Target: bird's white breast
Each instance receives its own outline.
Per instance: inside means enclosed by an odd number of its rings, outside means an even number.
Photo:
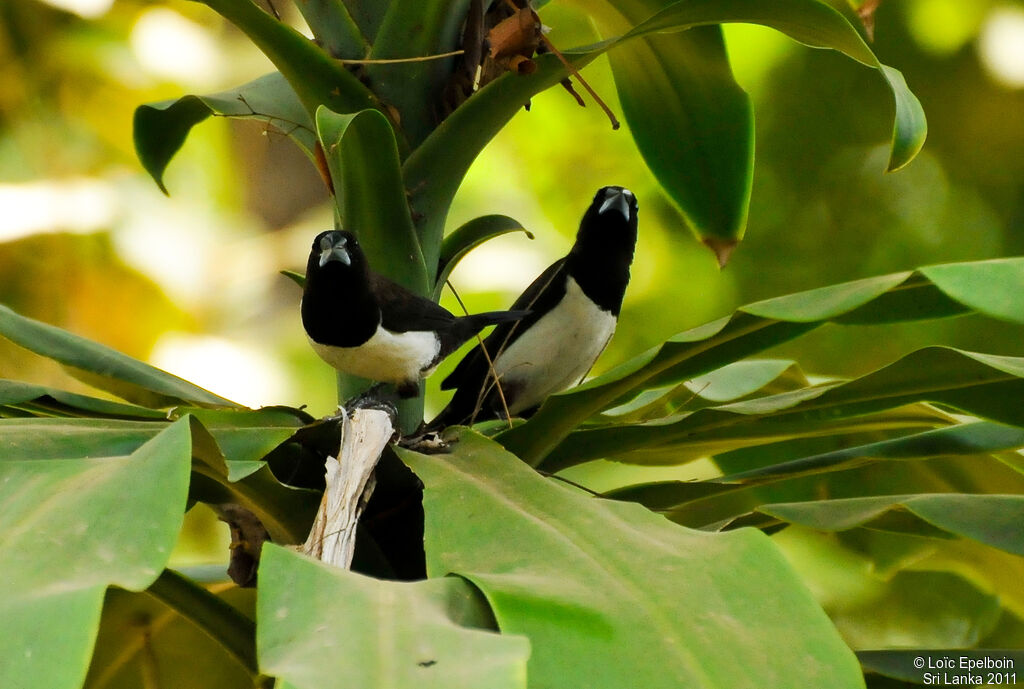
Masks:
[[[353,347],[343,347],[321,344],[310,339],[311,346],[320,357],[334,368],[358,376],[378,381],[397,384],[418,380],[433,371],[440,348],[440,342],[432,331],[415,331],[396,333],[379,326],[373,336],[363,344]]]
[[[590,369],[613,335],[616,324],[615,316],[599,307],[585,295],[574,279],[568,277],[566,293],[559,303],[535,323],[496,358],[495,368],[500,380],[508,386],[517,388],[515,399],[510,401],[510,412],[514,414],[537,405],[548,396],[578,383]]]

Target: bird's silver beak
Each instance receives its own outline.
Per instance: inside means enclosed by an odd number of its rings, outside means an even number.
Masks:
[[[329,261],[335,260],[340,262],[347,266],[351,266],[351,258],[346,247],[347,241],[344,237],[338,244],[333,244],[329,238],[325,237],[321,241],[320,247],[321,251],[319,261],[319,265],[322,269]]]
[[[605,199],[599,209],[597,214],[602,215],[610,210],[615,210],[619,212],[625,220],[630,221],[630,201],[632,194],[628,190],[622,189],[608,190]]]

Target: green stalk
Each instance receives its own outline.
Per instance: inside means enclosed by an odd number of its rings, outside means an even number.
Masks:
[[[255,678],[259,677],[255,646],[255,623],[236,609],[213,594],[173,570],[166,569],[146,591],[151,595],[205,632],[233,657]]]

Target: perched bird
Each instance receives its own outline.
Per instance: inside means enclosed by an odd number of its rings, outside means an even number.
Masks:
[[[530,314],[517,322],[500,324],[484,341],[510,415],[529,416],[549,396],[581,381],[612,337],[628,281],[637,235],[637,201],[630,190],[612,186],[600,189],[582,219],[576,241],[569,254],[546,269],[513,304],[512,310],[528,309]],[[487,357],[478,344],[442,383],[441,389],[457,388],[451,402],[427,427],[433,429],[449,425],[504,417],[504,410]]]
[[[457,317],[442,307],[371,271],[365,256],[354,235],[343,231],[324,231],[314,239],[308,262],[301,311],[303,326],[313,348],[320,357],[337,370],[376,381],[395,384],[401,397],[411,397],[417,394],[419,380],[428,376],[441,361],[485,326],[516,321],[529,313],[525,311],[490,312]]]

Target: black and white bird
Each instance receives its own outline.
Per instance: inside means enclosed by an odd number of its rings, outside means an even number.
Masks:
[[[516,321],[526,315],[527,311],[500,311],[457,317],[442,307],[373,272],[355,236],[345,231],[324,231],[314,239],[308,261],[301,311],[303,325],[312,347],[323,360],[339,371],[381,382],[394,384],[401,398],[415,396],[418,391],[418,382],[430,374],[441,361],[486,326]]]
[[[548,396],[581,382],[613,335],[628,282],[637,236],[637,202],[632,192],[619,186],[600,188],[581,221],[576,240],[568,255],[548,267],[511,306],[512,310],[527,309],[531,313],[518,322],[500,324],[483,343],[496,372],[509,414],[528,417]],[[504,417],[504,408],[487,358],[478,346],[469,352],[442,384],[441,389],[457,389],[449,405],[428,425],[428,429]]]

